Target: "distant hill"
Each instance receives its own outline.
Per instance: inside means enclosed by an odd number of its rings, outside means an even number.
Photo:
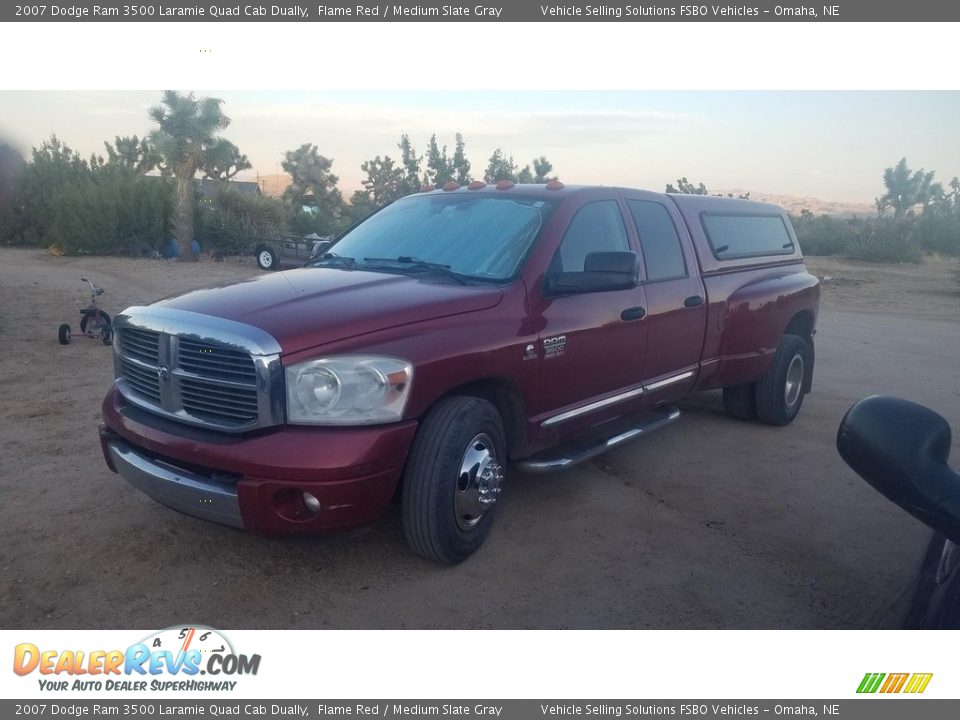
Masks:
[[[802,209],[807,209],[816,215],[828,215],[842,217],[872,216],[876,214],[876,208],[870,203],[860,203],[837,201],[830,201],[807,196],[802,197],[750,191],[750,198],[759,201],[775,203],[785,208],[790,214],[799,215]],[[735,196],[749,192],[742,189],[716,191],[725,195],[730,192]]]

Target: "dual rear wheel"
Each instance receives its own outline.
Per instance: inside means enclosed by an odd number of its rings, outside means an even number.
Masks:
[[[758,420],[763,423],[776,426],[784,426],[792,422],[801,408],[806,390],[806,380],[813,367],[813,353],[811,345],[805,338],[795,335],[786,334],[781,337],[772,365],[766,374],[758,382],[725,388],[723,392],[724,405],[728,413],[734,417],[745,420]]]

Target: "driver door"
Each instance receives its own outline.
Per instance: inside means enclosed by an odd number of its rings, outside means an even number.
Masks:
[[[540,334],[541,371],[539,417],[542,431],[553,437],[570,435],[631,411],[639,400],[646,340],[644,288],[639,284],[630,289],[589,292],[544,298],[543,315],[544,327]],[[588,253],[610,251],[638,251],[628,234],[625,210],[617,197],[609,195],[603,199],[589,200],[579,207],[571,219],[549,266],[548,273],[582,271]]]

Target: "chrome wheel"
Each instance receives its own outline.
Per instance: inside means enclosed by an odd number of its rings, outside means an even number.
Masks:
[[[804,367],[802,355],[798,354],[793,357],[787,370],[784,391],[784,395],[785,403],[788,408],[792,408],[796,403],[801,395],[804,375]]]
[[[494,506],[501,491],[501,485],[504,475],[502,466],[497,459],[493,442],[487,434],[482,433],[475,436],[468,445],[462,457],[454,501],[454,508],[457,524],[461,530],[468,530],[474,527],[488,510]]]

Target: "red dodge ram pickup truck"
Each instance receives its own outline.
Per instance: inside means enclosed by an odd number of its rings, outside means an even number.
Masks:
[[[194,291],[122,312],[115,320],[115,383],[103,402],[102,448],[109,467],[155,500],[190,515],[266,534],[335,531],[375,522],[398,494],[406,536],[416,552],[440,562],[457,563],[478,549],[491,527],[508,463],[529,473],[561,470],[678,419],[675,401],[694,391],[721,388],[730,414],[774,425],[791,423],[812,383],[819,281],[807,271],[788,215],[778,206],[736,199],[656,193],[619,188],[501,183],[447,187],[398,200],[358,225],[303,268]]]

